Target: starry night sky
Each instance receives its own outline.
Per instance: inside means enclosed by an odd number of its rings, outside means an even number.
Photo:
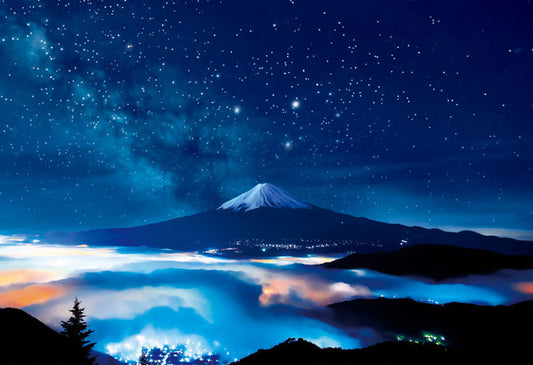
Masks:
[[[260,182],[272,182],[303,200],[333,210],[383,221],[458,229],[463,227],[533,238],[533,147],[533,4],[526,0],[469,0],[435,1],[419,0],[345,1],[277,0],[75,1],[1,0],[0,9],[0,231],[78,229],[136,225],[190,214],[214,207]]]

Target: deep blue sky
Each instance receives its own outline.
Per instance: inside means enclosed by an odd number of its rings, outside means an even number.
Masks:
[[[216,206],[260,182],[270,182],[313,204],[351,214],[384,221],[429,226],[533,230],[533,151],[531,144],[533,133],[533,3],[525,0],[502,1],[476,0],[430,1],[425,0],[341,1],[280,0],[170,1],[10,1],[0,1],[0,231],[51,230],[135,225],[190,214]]]

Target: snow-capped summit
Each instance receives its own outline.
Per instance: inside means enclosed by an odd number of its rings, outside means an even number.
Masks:
[[[311,206],[299,200],[277,186],[267,183],[263,183],[257,185],[250,190],[222,204],[218,209],[231,209],[235,211],[250,211],[262,207],[302,209],[311,209]]]

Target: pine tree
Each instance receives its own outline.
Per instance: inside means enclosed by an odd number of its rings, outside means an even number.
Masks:
[[[148,365],[148,358],[146,354],[145,350],[143,347],[141,355],[139,359],[139,365]]]
[[[79,361],[79,364],[88,365],[94,365],[94,357],[90,356],[92,348],[95,344],[87,340],[87,337],[95,331],[88,329],[88,325],[85,320],[86,315],[84,313],[85,309],[80,307],[81,302],[75,297],[73,308],[69,311],[73,314],[67,321],[62,321],[61,325],[63,328],[62,334],[72,343],[77,350],[76,357]]]

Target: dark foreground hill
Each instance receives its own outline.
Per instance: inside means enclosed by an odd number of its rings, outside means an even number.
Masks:
[[[481,363],[492,364],[504,363],[511,364],[529,358],[532,338],[531,331],[533,324],[533,302],[529,301],[510,306],[499,306],[495,307],[453,303],[442,305],[435,305],[419,303],[409,299],[370,299],[349,301],[332,305],[326,310],[313,315],[349,331],[356,328],[369,327],[376,329],[393,340],[386,341],[366,348],[351,350],[336,348],[322,349],[307,341],[290,339],[268,350],[260,350],[235,363],[239,365],[287,364],[306,364],[310,365],[329,364],[390,364],[394,363],[419,364]]]
[[[349,269],[366,268],[388,274],[395,275],[412,275],[429,277],[438,281],[453,277],[459,277],[474,274],[490,274],[501,269],[533,269],[533,256],[506,255],[484,250],[473,249],[447,245],[417,245],[405,247],[395,252],[385,252],[366,254],[352,254],[343,258],[322,265],[328,268],[333,269]]]
[[[238,361],[234,365],[255,365],[272,364],[283,365],[304,364],[308,365],[337,364],[380,364],[404,362],[411,364],[443,364],[455,358],[453,352],[441,346],[429,344],[418,344],[406,342],[389,342],[383,343],[363,349],[347,350],[336,348],[329,348],[323,349],[302,339],[290,339],[267,350],[260,350]]]
[[[388,341],[362,349],[348,350],[337,348],[322,349],[306,341],[291,339],[269,350],[261,350],[239,361],[238,364],[380,364],[384,363],[433,364],[448,364],[452,362],[495,363],[511,363],[529,353],[531,337],[530,330],[532,324],[533,302],[526,302],[508,307],[487,307],[454,303],[443,306],[437,306],[419,303],[409,300],[359,300],[336,304],[329,307],[329,314],[321,314],[324,320],[334,322],[348,330],[354,326],[370,326],[397,336],[401,334],[402,341]],[[36,319],[18,309],[0,309],[0,365],[62,364],[77,365],[72,360],[72,350],[63,337]],[[447,337],[443,344],[429,343],[415,340],[421,330],[439,332],[438,339],[445,333]],[[101,355],[105,364],[119,365],[119,362],[106,355]],[[409,335],[414,338],[409,343]]]
[[[409,299],[380,299],[359,299],[330,305],[324,310],[311,314],[333,325],[349,331],[358,328],[370,327],[380,332],[383,338],[395,339],[402,335],[406,338],[419,339],[424,337],[424,333],[429,333],[444,337],[443,343],[454,348],[476,352],[502,349],[509,351],[520,352],[529,347],[533,338],[531,331],[533,327],[533,301],[528,301],[509,306],[487,306],[459,303],[452,303],[441,305],[422,303]]]
[[[76,365],[76,361],[73,360],[75,351],[64,337],[35,318],[21,310],[12,308],[4,308],[0,310],[0,364],[5,365]],[[104,354],[95,352],[94,355],[97,356],[99,363],[113,365],[123,365],[111,357]]]
[[[428,343],[417,343],[406,341],[390,341],[377,344],[366,348],[350,350],[335,348],[320,348],[313,344],[301,339],[290,339],[267,350],[260,350],[238,361],[233,365],[292,365],[296,364],[317,365],[331,364],[340,365],[355,365],[398,364],[420,365],[435,364],[497,364],[502,363],[506,364],[515,363],[526,358],[530,354],[527,346],[518,351],[501,347],[495,348],[486,348],[472,351],[447,347]]]

